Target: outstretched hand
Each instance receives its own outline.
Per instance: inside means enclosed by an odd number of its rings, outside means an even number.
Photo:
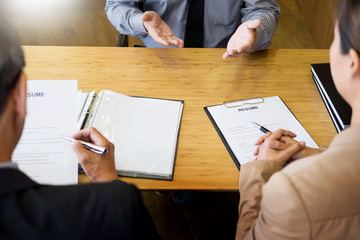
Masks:
[[[73,139],[81,140],[92,143],[98,146],[107,147],[107,153],[101,154],[95,153],[87,149],[79,142],[74,142],[73,147],[76,154],[83,169],[88,177],[94,182],[101,182],[112,181],[118,179],[118,177],[115,169],[114,154],[114,145],[110,142],[99,132],[94,128],[90,128],[81,130],[73,135]]]
[[[141,18],[143,22],[145,28],[148,32],[148,34],[152,37],[154,41],[164,46],[177,46],[181,48],[184,47],[184,41],[176,37],[170,28],[161,18],[156,12],[152,11],[146,11]]]
[[[227,51],[223,54],[223,58],[226,59],[230,57],[237,57],[250,51],[254,44],[256,39],[256,29],[260,26],[261,22],[260,19],[254,19],[256,20],[251,20],[243,23],[238,27],[236,31],[232,36],[229,41],[227,45]]]

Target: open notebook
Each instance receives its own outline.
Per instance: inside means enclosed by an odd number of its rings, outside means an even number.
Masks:
[[[78,97],[78,128],[96,127],[105,137],[115,145],[115,161],[118,174],[124,176],[165,179],[171,180],[173,176],[173,170],[175,162],[178,139],[183,108],[184,101],[128,96],[108,90],[104,90],[95,95],[95,91],[89,93],[79,92]]]

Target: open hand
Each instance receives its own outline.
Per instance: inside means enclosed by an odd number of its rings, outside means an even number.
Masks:
[[[237,57],[250,51],[254,44],[256,39],[256,29],[260,26],[261,22],[259,19],[254,19],[256,20],[251,20],[243,23],[238,27],[236,31],[232,36],[229,41],[227,45],[227,51],[223,54],[223,58],[226,59],[229,57]]]
[[[74,142],[73,147],[76,154],[83,169],[88,177],[94,182],[101,182],[112,181],[118,179],[118,177],[115,169],[114,154],[114,145],[110,142],[99,132],[94,128],[90,128],[81,130],[73,135],[73,139],[81,140],[92,143],[99,146],[106,147],[108,152],[101,154],[95,153],[87,149],[79,142]]]
[[[154,41],[164,46],[177,46],[181,48],[184,47],[184,41],[176,37],[170,28],[161,18],[156,12],[152,11],[146,11],[141,18],[143,22],[145,28],[148,32],[148,34],[152,37]]]

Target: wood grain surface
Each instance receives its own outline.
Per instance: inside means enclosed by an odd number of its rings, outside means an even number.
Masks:
[[[54,47],[24,46],[27,64],[26,71],[29,79],[78,79],[78,88],[86,91],[107,89],[128,95],[184,100],[185,103],[173,181],[169,181],[132,178],[121,178],[122,180],[136,184],[141,189],[158,189],[225,190],[237,190],[239,172],[203,109],[206,106],[220,104],[226,101],[254,97],[280,96],[317,143],[330,143],[336,132],[325,106],[311,77],[310,63],[329,62],[328,50],[268,50],[234,59],[223,60],[221,56],[225,49],[166,49],[144,48],[86,47]],[[86,175],[79,175],[79,182],[90,182]]]

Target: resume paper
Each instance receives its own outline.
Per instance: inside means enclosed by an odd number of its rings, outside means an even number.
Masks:
[[[63,139],[61,135],[72,136],[76,130],[77,123],[76,118],[77,80],[29,80],[27,83],[27,113],[23,133],[12,157],[12,161],[18,165],[19,169],[35,181],[42,184],[64,185],[65,184],[76,184],[78,180],[78,165],[76,156],[69,142]]]
[[[241,101],[228,105],[224,104],[215,106],[207,107],[208,111],[218,127],[232,151],[240,165],[253,161],[255,157],[253,154],[256,149],[254,144],[257,139],[261,137],[264,133],[254,126],[251,122],[256,122],[271,131],[275,131],[281,128],[287,130],[294,132],[297,136],[294,140],[305,141],[307,147],[319,148],[318,146],[304,128],[278,96],[261,99],[259,103],[253,103],[241,104]]]

